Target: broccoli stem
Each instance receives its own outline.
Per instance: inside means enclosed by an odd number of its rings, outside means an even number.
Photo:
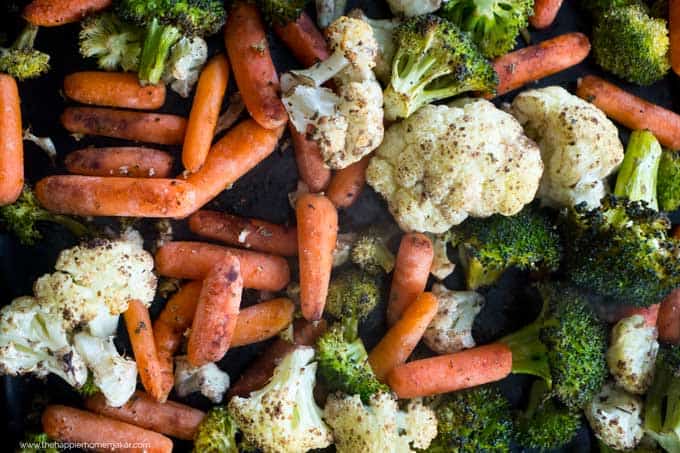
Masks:
[[[141,81],[153,84],[158,83],[163,74],[165,68],[165,64],[169,55],[171,47],[182,37],[181,33],[176,27],[165,25],[161,25],[155,17],[148,26],[146,30],[146,36],[141,55],[138,74]]]
[[[39,27],[35,25],[28,23],[23,29],[19,36],[14,42],[11,47],[11,49],[22,50],[29,50],[33,49],[35,41],[38,31]]]
[[[664,367],[657,367],[656,374],[652,385],[647,394],[645,405],[644,429],[653,438],[667,451],[680,451],[680,445],[680,399],[680,378],[673,376],[672,372]]]
[[[661,146],[653,134],[646,130],[638,130],[631,134],[622,164],[617,177],[614,195],[627,198],[632,201],[643,201],[647,203],[648,207],[658,210],[657,195],[656,191],[658,170],[662,152]]]
[[[512,373],[517,374],[529,374],[542,378],[545,382],[548,389],[552,388],[552,376],[548,358],[548,352],[546,347],[540,340],[540,330],[548,324],[540,315],[538,320],[532,323],[516,332],[502,338],[499,342],[505,344],[511,349],[512,355]]]

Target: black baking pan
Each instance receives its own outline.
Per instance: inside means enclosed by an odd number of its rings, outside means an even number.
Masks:
[[[36,135],[52,137],[59,155],[55,166],[38,147],[26,141],[25,154],[27,182],[34,183],[45,175],[65,173],[63,158],[70,151],[89,146],[125,145],[125,141],[87,136],[78,142],[61,127],[58,117],[70,101],[64,99],[61,89],[64,76],[75,71],[95,68],[94,61],[83,59],[78,52],[77,36],[79,24],[40,29],[36,48],[51,54],[51,71],[46,76],[19,84],[24,125],[29,126]],[[297,172],[289,138],[285,136],[277,151],[207,206],[211,208],[279,223],[294,222],[287,194],[296,188]],[[1,377],[0,402],[0,433],[8,450],[17,443],[25,430],[38,427],[41,409],[49,402],[80,405],[80,399],[63,381],[52,376],[43,381],[30,377],[6,377]],[[8,304],[15,297],[32,293],[32,283],[38,276],[51,271],[60,250],[75,245],[76,239],[60,227],[45,226],[44,239],[32,247],[23,246],[10,235],[0,230],[0,305]],[[512,270],[506,273],[498,284],[482,291],[488,301],[475,322],[473,333],[478,343],[489,342],[520,327],[538,313],[538,303],[528,290],[530,279],[528,274]],[[665,107],[678,110],[677,79],[671,75],[652,86],[643,88],[630,85],[602,72],[590,58],[579,66],[543,80],[526,88],[558,84],[573,92],[577,78],[589,73],[604,76],[632,92]],[[368,186],[355,205],[341,213],[341,230],[348,231],[367,225],[392,221],[385,204]],[[590,32],[590,25],[573,1],[567,0],[554,23],[547,31],[530,31],[534,43],[571,31]],[[268,343],[231,350],[219,364],[234,379]],[[0,32],[11,41],[23,24],[18,13],[25,2],[0,1]],[[531,379],[513,375],[500,383],[514,407],[522,407]],[[377,342],[385,330],[382,310],[378,310],[362,327],[362,335],[369,349]],[[577,452],[597,451],[597,447],[584,419],[583,428],[573,442],[560,451]],[[283,46],[270,36],[273,57],[280,72],[299,66]],[[388,17],[389,11],[384,1],[350,1],[349,8],[362,7],[371,17]],[[168,90],[168,100],[161,111],[187,115],[191,100],[183,99]],[[188,230],[184,221],[173,221],[174,238],[180,240],[197,239]],[[155,236],[154,221],[146,220],[136,224],[151,246]],[[457,271],[444,282],[452,289],[464,289],[462,277]],[[121,351],[131,354],[124,328],[119,328],[117,343]],[[224,51],[221,36],[217,35],[209,40],[211,54]],[[210,403],[197,395],[183,401],[205,409]],[[164,302],[158,298],[152,307],[152,316],[157,314]],[[176,451],[189,450],[191,446],[185,442],[176,442]],[[511,93],[495,101],[499,103],[510,101],[515,93]],[[170,151],[179,159],[179,147],[165,147]],[[97,219],[97,222],[116,224],[115,220]],[[230,92],[235,90],[233,76],[230,81]],[[622,130],[622,139],[628,134]],[[526,45],[520,38],[519,45]]]

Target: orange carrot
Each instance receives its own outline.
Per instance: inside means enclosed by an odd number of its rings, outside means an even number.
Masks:
[[[23,188],[24,180],[23,147],[20,101],[17,84],[13,78],[4,74],[0,74],[0,206],[10,204],[17,200]]]
[[[70,173],[89,176],[112,176],[167,178],[172,170],[173,159],[171,155],[164,151],[150,148],[138,147],[107,147],[105,148],[86,148],[69,153],[65,159],[65,166]]]
[[[670,46],[670,58],[673,71],[680,76],[680,0],[669,0],[668,13],[668,22]]]
[[[69,132],[90,135],[94,135],[168,145],[177,145],[183,142],[186,125],[186,119],[175,115],[128,111],[105,108],[81,107],[67,107],[61,116],[61,123]]]
[[[186,405],[171,401],[160,403],[143,391],[136,391],[127,403],[120,407],[107,406],[104,394],[98,393],[86,399],[85,406],[88,410],[107,417],[180,439],[193,440],[196,430],[206,413]]]
[[[112,0],[34,0],[24,8],[22,15],[27,21],[35,25],[46,27],[58,26],[79,21],[89,14],[105,9],[111,5]]]
[[[387,375],[387,383],[400,399],[412,398],[428,396],[456,391],[500,380],[510,374],[512,367],[512,352],[507,346],[501,343],[494,343],[454,353],[413,361],[396,367]]]
[[[293,144],[298,172],[300,178],[309,188],[312,193],[322,192],[327,187],[331,180],[331,171],[325,164],[319,150],[318,144],[312,140],[308,140],[305,135],[297,131],[294,126],[290,125],[289,128]]]
[[[654,304],[650,306],[646,307],[623,306],[621,311],[619,315],[619,319],[630,317],[636,315],[640,315],[645,319],[645,323],[649,326],[656,326],[658,318],[660,308],[660,304]]]
[[[255,6],[243,1],[237,1],[230,11],[224,30],[225,46],[233,69],[236,82],[246,107],[255,121],[266,129],[276,129],[284,125],[288,121],[288,116],[279,96],[279,79],[271,57],[264,27],[259,11]]]
[[[271,254],[286,256],[297,256],[297,233],[295,228],[275,224],[261,220],[239,217],[216,211],[202,210],[193,214],[189,219],[189,227],[193,233],[206,238]]]
[[[434,255],[432,243],[428,237],[419,233],[408,233],[402,237],[396,260],[389,297],[387,312],[388,325],[393,325],[398,321],[404,311],[425,289],[430,272],[432,262]]]
[[[230,347],[238,347],[264,341],[276,335],[292,322],[295,307],[292,301],[286,298],[276,298],[253,305],[241,310],[238,316],[234,333],[232,338]]]
[[[343,169],[336,171],[331,180],[327,191],[327,195],[337,208],[348,208],[355,202],[361,193],[366,183],[366,169],[370,161],[370,156],[366,156],[359,161]]]
[[[325,38],[316,26],[314,22],[304,11],[297,20],[282,26],[275,24],[273,27],[274,31],[281,40],[291,51],[296,59],[305,67],[309,67],[319,61],[325,60],[330,55]]]
[[[676,289],[667,296],[661,303],[659,310],[657,325],[660,340],[664,342],[675,344],[680,344],[680,289]]]
[[[338,217],[336,209],[330,200],[323,195],[311,194],[304,194],[298,198],[296,205],[296,212],[298,235],[298,245],[300,284],[300,297],[302,313],[305,319],[312,321],[321,319],[326,299],[333,261],[333,252],[336,246],[338,227]]]
[[[173,450],[173,442],[164,435],[113,419],[89,412],[61,405],[49,405],[42,414],[42,424],[43,430],[53,441],[69,443],[82,443],[89,444],[87,448],[100,452],[110,452],[169,453]],[[121,445],[132,445],[126,448]],[[94,444],[105,444],[100,446]]]
[[[521,87],[526,84],[562,71],[583,61],[590,52],[590,42],[585,34],[573,32],[552,38],[535,45],[529,46],[509,53],[496,59],[493,64],[499,78],[499,83],[496,93],[496,97]]]
[[[211,145],[229,77],[229,66],[225,55],[219,54],[210,60],[200,74],[187,126],[182,154],[182,160],[185,167],[189,172],[196,172],[204,163]]]
[[[164,398],[162,394],[162,378],[161,367],[158,358],[148,308],[138,300],[130,300],[128,308],[124,313],[124,319],[140,377],[142,384],[148,393],[158,401],[163,402]]]
[[[579,80],[576,94],[582,98],[592,103],[614,120],[633,130],[648,130],[652,132],[661,144],[672,149],[680,149],[680,115],[642,99],[598,77],[590,75]]]
[[[389,372],[398,365],[405,363],[408,358],[415,348],[422,337],[437,311],[438,301],[432,293],[424,292],[415,301],[406,308],[401,318],[390,328],[382,339],[369,354],[369,362],[377,378],[383,381]]]
[[[66,96],[80,103],[111,107],[150,110],[158,109],[164,104],[166,95],[165,84],[151,85],[141,85],[136,74],[120,72],[90,71],[83,71],[67,75],[64,80],[64,92]]]
[[[196,196],[194,188],[185,181],[173,179],[134,178],[116,177],[100,177],[73,175],[49,176],[39,181],[36,186],[36,195],[43,207],[57,213],[85,216],[163,217],[168,218],[182,218],[192,213],[196,204]]]
[[[534,28],[541,29],[549,27],[554,21],[562,5],[563,0],[535,0],[534,7],[534,14],[529,19],[530,23]]]

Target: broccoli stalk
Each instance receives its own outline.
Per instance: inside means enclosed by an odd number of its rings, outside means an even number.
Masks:
[[[211,409],[205,416],[198,427],[194,439],[193,451],[203,453],[239,453],[238,445],[236,440],[237,426],[225,407],[219,406]]]
[[[662,152],[660,144],[652,133],[646,131],[635,131],[631,134],[621,167],[617,176],[614,195],[618,197],[624,197],[632,201],[645,201],[648,207],[658,211],[657,194],[657,175]]]
[[[49,70],[49,55],[34,49],[34,44],[38,31],[38,27],[31,24],[27,24],[15,42],[8,48],[0,48],[0,72],[4,72],[19,80],[23,80],[38,77]]]
[[[657,194],[660,207],[663,211],[673,211],[680,207],[680,153],[670,150],[664,149],[661,156],[657,178]]]
[[[256,3],[262,13],[263,17],[268,24],[278,26],[284,26],[291,22],[295,22],[300,16],[304,10],[307,0],[256,0]]]
[[[675,452],[680,451],[680,346],[662,346],[657,358],[657,362],[654,380],[647,394],[645,407],[644,430],[668,452]]]

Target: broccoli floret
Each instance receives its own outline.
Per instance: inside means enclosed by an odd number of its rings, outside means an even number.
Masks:
[[[37,433],[26,433],[22,441],[18,442],[20,447],[17,451],[17,453],[59,453],[59,449],[51,446],[55,443],[47,434],[43,432]]]
[[[465,31],[469,32],[473,40],[479,47],[485,57],[492,58],[500,56],[511,50],[515,45],[516,38],[528,24],[528,19],[533,13],[534,0],[450,0],[442,5],[439,14],[452,22]]]
[[[89,371],[86,382],[79,388],[77,388],[77,392],[83,397],[86,398],[94,395],[100,392],[100,390],[96,384],[94,380],[93,374]]]
[[[561,255],[560,237],[556,228],[551,222],[547,214],[529,205],[514,216],[509,217],[497,214],[487,218],[470,218],[460,225],[451,230],[452,244],[458,247],[461,263],[465,271],[468,289],[473,289],[492,284],[510,267],[516,267],[527,270],[543,269],[549,271],[556,270],[559,266]]]
[[[664,211],[673,211],[680,207],[680,153],[670,150],[664,149],[660,158],[657,180],[657,195],[660,208]]]
[[[611,10],[602,14],[597,21],[593,31],[592,43],[595,60],[602,68],[630,82],[642,85],[649,85],[663,78],[670,68],[668,31],[666,21],[650,17],[644,8],[639,4]]]
[[[651,132],[638,130],[631,133],[622,164],[618,172],[614,194],[618,197],[624,197],[632,201],[645,201],[648,207],[657,210],[658,206],[657,199],[657,176],[662,150],[660,144]]]
[[[283,26],[291,22],[295,22],[301,15],[307,3],[307,0],[256,0],[257,5],[261,11],[266,22],[273,25]]]
[[[4,223],[7,229],[18,237],[21,243],[27,245],[32,245],[43,236],[37,228],[37,222],[51,222],[59,224],[65,227],[76,236],[80,237],[91,234],[94,231],[89,227],[78,221],[68,216],[52,213],[41,207],[32,190],[27,186],[25,186],[18,200],[13,204],[0,207],[0,223]]]
[[[239,453],[239,449],[236,440],[237,426],[229,414],[226,408],[222,406],[218,406],[211,409],[205,416],[198,427],[194,439],[193,452],[200,453]]]
[[[668,452],[675,452],[680,451],[680,346],[663,345],[658,354],[654,380],[647,394],[645,405],[644,430],[653,438]]]
[[[122,19],[146,28],[140,59],[138,75],[141,81],[156,84],[162,76],[171,47],[183,37],[202,37],[216,33],[224,25],[226,14],[223,2],[216,0],[161,0],[153,2],[149,2],[142,0],[120,0],[117,6],[117,11]]]
[[[384,92],[385,116],[388,120],[408,117],[424,105],[462,93],[472,91],[494,92],[498,78],[491,64],[485,59],[466,33],[459,30],[457,26],[446,20],[432,15],[424,15],[407,20],[396,29],[395,36],[397,50],[393,59],[390,85]]]
[[[351,261],[365,271],[375,275],[392,272],[395,262],[395,256],[386,245],[392,234],[377,228],[372,228],[367,231],[359,235],[355,242],[353,243],[351,251]]]
[[[50,56],[47,54],[34,49],[34,44],[38,31],[38,27],[31,24],[27,24],[15,42],[8,48],[0,48],[0,72],[4,72],[19,80],[29,79],[38,77],[49,70],[49,64]]]
[[[381,290],[376,278],[360,271],[356,269],[348,269],[333,278],[330,283],[325,308],[326,312],[337,319],[342,319],[346,317],[354,317],[358,320],[362,320],[372,312],[380,300],[381,294]]]
[[[79,45],[80,53],[85,57],[96,57],[99,68],[110,71],[120,68],[124,71],[136,71],[139,66],[139,60],[143,35],[143,30],[133,25],[122,22],[114,13],[106,12],[101,14],[87,18],[82,23],[82,28],[79,35]]]

